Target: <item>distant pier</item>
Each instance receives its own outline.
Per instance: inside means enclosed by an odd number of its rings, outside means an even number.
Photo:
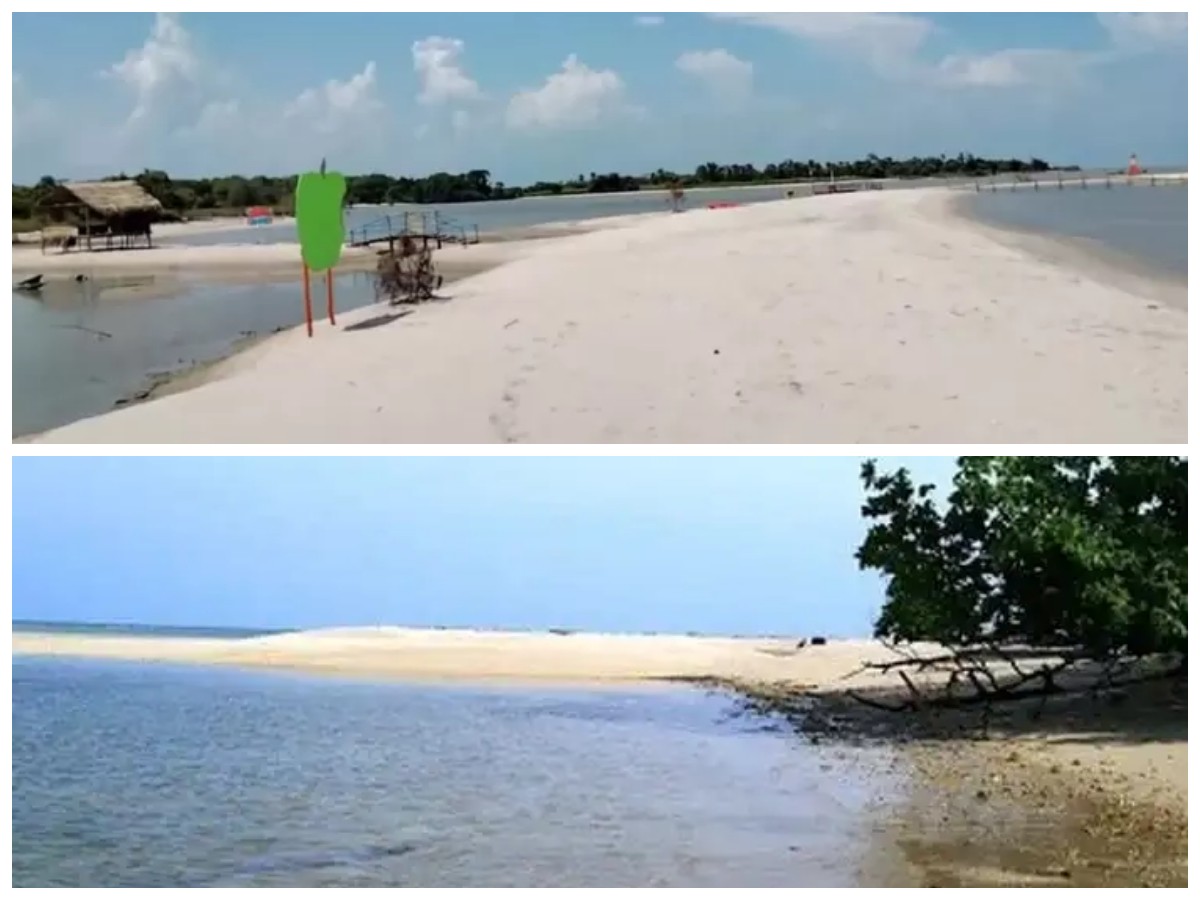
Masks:
[[[1188,173],[1087,175],[1068,173],[1052,173],[1038,177],[1028,177],[1002,181],[997,178],[974,181],[974,189],[977,193],[1025,190],[1110,189],[1117,187],[1158,187],[1187,186]]]

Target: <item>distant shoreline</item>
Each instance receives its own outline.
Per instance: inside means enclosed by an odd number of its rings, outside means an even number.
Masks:
[[[13,630],[12,650],[15,655],[37,655],[290,669],[320,674],[423,680],[578,682],[631,682],[708,677],[774,677],[787,671],[786,661],[798,659],[797,638],[750,638],[574,632],[567,630],[527,631],[383,627],[337,628],[229,637],[141,633]],[[859,665],[864,654],[879,654],[883,648],[871,641],[837,641],[811,649],[806,660],[831,677],[839,677]]]

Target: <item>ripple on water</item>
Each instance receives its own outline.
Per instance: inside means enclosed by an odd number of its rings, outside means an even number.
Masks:
[[[226,670],[17,658],[13,666],[13,884],[67,886],[279,885],[444,886],[777,886],[854,884],[869,830],[869,806],[881,789],[880,780],[786,734],[765,732],[728,718],[729,701],[693,690],[624,692],[538,691],[370,684]]]

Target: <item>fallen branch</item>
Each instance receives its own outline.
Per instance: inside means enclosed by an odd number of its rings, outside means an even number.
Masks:
[[[1097,661],[1083,658],[1074,651],[1060,648],[1050,651],[1029,648],[1018,653],[997,644],[949,651],[935,656],[923,656],[894,647],[888,648],[904,655],[903,659],[865,664],[852,675],[867,671],[896,673],[907,692],[906,700],[882,700],[857,691],[846,692],[850,698],[868,707],[890,712],[909,712],[924,709],[950,709],[983,706],[986,719],[992,704],[1041,698],[1044,702],[1049,696],[1094,695],[1138,683],[1186,676],[1186,658],[1174,666],[1138,675],[1130,675],[1139,659],[1124,657],[1104,662],[1095,677],[1081,685],[1063,685],[1061,677],[1068,674],[1087,675],[1079,666]],[[948,677],[941,687],[919,685],[911,675],[944,671]],[[1017,661],[1019,655],[1044,661],[1036,670],[1024,668]],[[1012,672],[1006,679],[989,662],[995,661]],[[969,685],[969,693],[964,693],[964,685]]]

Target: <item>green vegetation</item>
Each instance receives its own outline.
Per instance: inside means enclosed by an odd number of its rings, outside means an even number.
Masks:
[[[875,179],[890,178],[981,177],[1004,173],[1048,172],[1052,167],[1043,160],[987,159],[968,154],[900,160],[872,155],[854,162],[782,161],[760,169],[748,164],[720,165],[708,161],[690,173],[676,173],[662,169],[640,176],[593,172],[562,183],[541,181],[523,188],[492,181],[487,169],[455,174],[440,172],[421,178],[395,177],[378,172],[348,178],[346,201],[351,204],[430,203],[442,204],[509,199],[530,196],[618,192],[679,187],[731,186],[851,178]],[[168,219],[183,216],[195,218],[221,214],[241,215],[248,206],[270,206],[282,215],[291,213],[297,177],[237,176],[197,179],[173,179],[164,171],[148,170],[133,178],[164,205]],[[48,175],[32,186],[13,186],[13,221],[31,222],[38,218],[38,203],[57,182]],[[109,180],[123,180],[131,177],[122,173]]]
[[[867,495],[862,514],[872,523],[857,556],[861,568],[880,572],[887,581],[885,604],[876,625],[877,636],[896,641],[937,641],[951,645],[1012,644],[1072,648],[1093,659],[1187,652],[1187,459],[1177,457],[968,457],[960,459],[949,495],[939,503],[935,485],[917,485],[905,469],[883,474],[872,461],[863,466],[862,479]]]

